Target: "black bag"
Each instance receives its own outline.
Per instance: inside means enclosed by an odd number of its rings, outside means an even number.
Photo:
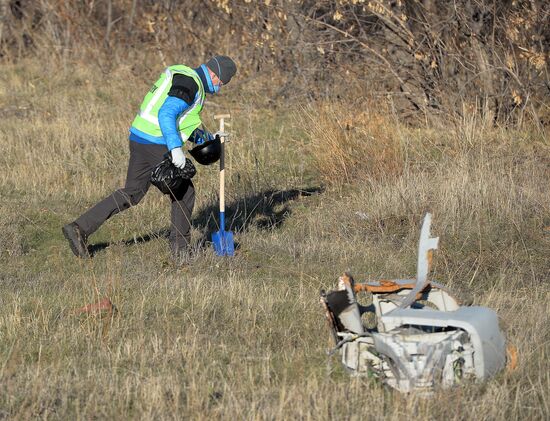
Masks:
[[[196,173],[196,169],[191,159],[187,158],[183,169],[176,167],[172,162],[169,154],[167,154],[162,162],[157,165],[153,170],[151,174],[151,183],[159,189],[163,194],[176,193],[186,180],[190,180]]]

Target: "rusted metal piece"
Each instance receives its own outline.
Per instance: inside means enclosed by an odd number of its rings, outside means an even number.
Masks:
[[[380,293],[390,293],[397,292],[404,289],[412,289],[415,287],[415,283],[399,284],[394,281],[388,280],[381,280],[374,283],[363,283],[354,285],[354,290],[356,293],[361,292]]]
[[[320,298],[320,302],[324,310],[326,319],[327,326],[332,338],[335,346],[339,342],[338,334],[338,326],[333,314],[329,308],[326,299],[326,295],[324,291],[321,291]]]
[[[353,278],[350,273],[346,272],[338,278],[338,287],[340,290],[347,289],[352,289],[352,291],[355,287],[355,282]]]
[[[107,314],[112,315],[118,312],[116,308],[109,298],[105,297],[97,302],[88,304],[82,307],[78,308],[73,311],[74,314],[82,314],[86,313],[92,315],[96,315]]]
[[[509,345],[506,349],[507,363],[506,368],[508,372],[511,372],[516,370],[518,365],[518,353],[517,348],[513,345]]]

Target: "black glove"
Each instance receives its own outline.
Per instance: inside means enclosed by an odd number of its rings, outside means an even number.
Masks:
[[[154,168],[151,174],[151,183],[159,189],[162,193],[167,194],[177,192],[185,180],[190,180],[196,173],[196,169],[191,159],[186,159],[184,168],[177,168],[172,162],[170,156],[166,156],[165,159]]]

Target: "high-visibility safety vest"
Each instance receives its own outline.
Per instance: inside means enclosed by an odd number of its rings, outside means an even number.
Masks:
[[[140,107],[140,109],[131,126],[138,130],[154,137],[162,137],[163,135],[160,128],[158,118],[158,112],[167,97],[172,84],[172,79],[175,74],[182,74],[193,78],[197,84],[198,90],[193,102],[179,117],[177,121],[178,130],[185,141],[201,123],[200,114],[205,98],[205,93],[203,85],[199,77],[195,71],[189,67],[182,65],[174,65],[168,67],[154,84],[145,97]]]

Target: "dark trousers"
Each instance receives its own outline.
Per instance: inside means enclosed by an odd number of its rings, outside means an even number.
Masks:
[[[166,145],[143,144],[130,141],[130,154],[126,182],[124,188],[117,190],[88,210],[75,221],[87,237],[97,230],[107,219],[116,214],[138,204],[150,187],[150,176],[154,167],[162,161],[167,151]],[[170,194],[171,204],[171,220],[170,241],[172,251],[176,252],[185,248],[189,245],[190,241],[191,216],[195,199],[195,189],[190,179],[177,191]]]

